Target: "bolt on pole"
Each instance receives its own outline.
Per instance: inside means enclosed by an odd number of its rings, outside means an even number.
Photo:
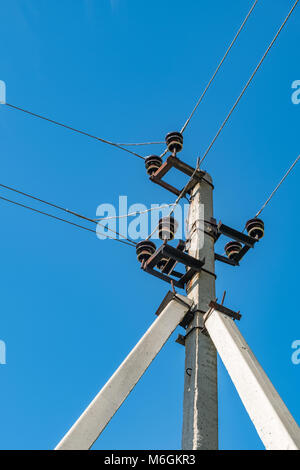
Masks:
[[[204,271],[195,275],[187,286],[187,296],[193,300],[196,310],[194,318],[188,328],[185,343],[185,370],[183,416],[182,450],[218,450],[218,403],[217,380],[217,351],[210,337],[204,335],[201,331],[203,324],[203,315],[208,311],[210,301],[215,299],[215,269],[214,240],[211,226],[209,222],[213,216],[213,187],[211,178],[207,173],[200,183],[196,185],[192,192],[188,219],[189,237],[190,243],[189,254],[198,259],[205,259]]]

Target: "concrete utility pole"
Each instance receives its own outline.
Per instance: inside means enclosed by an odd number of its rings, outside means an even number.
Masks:
[[[267,450],[300,450],[300,430],[292,416],[272,384],[260,365],[232,319],[215,310],[211,313],[208,313],[205,323],[206,328],[210,335],[249,415],[259,435]]]
[[[189,254],[198,259],[205,259],[205,270],[195,276],[187,287],[188,297],[193,300],[197,310],[193,321],[187,329],[185,344],[186,353],[185,366],[182,449],[187,450],[218,450],[218,404],[217,381],[217,352],[213,343],[210,338],[200,331],[203,326],[203,315],[208,311],[210,301],[215,299],[215,271],[214,240],[211,233],[212,229],[209,223],[213,215],[213,187],[211,178],[207,173],[203,180],[193,188],[188,221],[190,243]],[[204,225],[205,234],[203,232],[203,219],[205,220]]]

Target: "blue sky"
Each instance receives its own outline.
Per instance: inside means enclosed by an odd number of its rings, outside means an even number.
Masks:
[[[251,1],[237,0],[230,2],[110,0],[13,0],[1,3],[1,32],[0,79],[6,81],[8,102],[61,121],[114,141],[132,141],[163,140],[166,133],[182,126],[250,7]],[[7,344],[7,365],[1,366],[0,449],[52,449],[99,390],[154,319],[154,314],[169,286],[140,271],[134,249],[112,241],[100,241],[93,235],[2,202],[0,202],[2,251],[0,338]],[[300,11],[298,7],[207,159],[204,167],[212,175],[215,186],[215,217],[239,229],[255,214],[299,152],[300,105],[292,105],[292,81],[300,79],[299,62]],[[16,187],[92,217],[100,203],[116,204],[120,195],[127,195],[129,204],[171,203],[174,196],[148,182],[142,161],[121,151],[2,106],[0,110],[0,134],[2,151],[0,183]],[[240,329],[297,421],[300,422],[299,385],[300,366],[291,363],[292,342],[300,338],[297,234],[300,227],[298,214],[300,171],[297,167],[263,214],[267,235],[237,269],[217,264],[217,292],[219,297],[227,290],[226,305],[243,313]],[[94,449],[180,449],[184,366],[184,349],[175,342],[173,336],[95,445]],[[289,0],[264,0],[259,3],[245,30],[185,133],[185,146],[180,158],[191,164],[204,152],[293,3]],[[221,362],[219,371],[220,449],[262,449],[262,445]],[[1,189],[0,196],[29,203]],[[158,152],[160,147],[139,149],[144,155]]]

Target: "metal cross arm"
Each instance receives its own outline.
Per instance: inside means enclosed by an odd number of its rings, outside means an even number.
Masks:
[[[182,321],[190,309],[193,302],[186,297],[178,294],[174,294],[163,310],[141,339],[91,403],[57,446],[55,450],[88,450],[98,438],[116,412],[125,400],[176,328]]]
[[[176,248],[165,243],[158,249],[155,252],[146,262],[142,264],[142,269],[146,272],[163,280],[174,285],[175,287],[182,288],[192,279],[195,274],[201,272],[205,263],[205,260],[199,260],[184,252],[185,245],[181,240]],[[184,273],[174,270],[175,266],[179,264],[184,265],[186,269]],[[165,262],[161,267],[159,263]]]
[[[259,230],[259,236],[255,237],[247,235],[226,225],[221,222],[217,225],[215,233],[215,242],[219,239],[221,235],[233,239],[236,243],[232,242],[228,243],[225,247],[226,257],[215,252],[215,259],[224,263],[234,266],[239,266],[239,263],[244,257],[250,249],[254,247],[259,240],[263,235],[263,229],[264,225],[263,221],[256,219],[256,225],[254,230]],[[253,223],[255,219],[251,219],[251,220],[247,222],[245,229],[246,229],[248,223],[251,226],[253,231]]]
[[[216,309],[207,313],[204,319],[205,327],[211,338],[233,382],[244,405],[264,445],[267,450],[300,450],[300,429],[282,400],[241,334],[232,318]]]
[[[191,178],[192,178],[185,191],[184,195],[190,192],[199,181],[201,181],[206,174],[204,171],[200,170],[195,171],[195,169],[189,165],[180,160],[172,154],[167,159],[150,178],[151,181],[161,186],[165,189],[178,196],[182,193],[182,189],[176,188],[162,179],[174,168],[178,170],[186,175]]]

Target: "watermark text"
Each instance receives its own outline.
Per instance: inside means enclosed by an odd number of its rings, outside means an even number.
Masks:
[[[300,363],[300,340],[295,340],[294,342],[293,340],[292,346],[291,346],[293,350],[295,350],[292,355],[292,363],[295,365],[299,365]]]
[[[6,102],[6,85],[4,81],[0,80],[0,104],[5,104]]]
[[[4,341],[0,340],[0,365],[5,365],[6,363],[6,345]]]
[[[191,230],[199,229],[200,239],[202,234],[202,247],[204,242],[204,205],[200,205],[196,220],[196,225],[189,228],[187,223],[189,208],[189,204],[176,205],[172,204],[151,204],[150,208],[143,204],[139,203],[135,203],[129,206],[127,196],[119,196],[118,209],[112,204],[106,203],[99,205],[96,212],[97,230],[96,229],[97,236],[100,240],[104,240],[108,238],[129,238],[134,241],[147,239],[150,234],[152,239],[158,239],[159,235],[158,230],[159,220],[164,217],[168,217],[172,211],[172,217],[177,221],[176,225],[175,240],[188,239]]]
[[[299,105],[300,103],[300,80],[295,80],[292,84],[292,89],[295,90],[292,94],[292,103],[296,105]]]

